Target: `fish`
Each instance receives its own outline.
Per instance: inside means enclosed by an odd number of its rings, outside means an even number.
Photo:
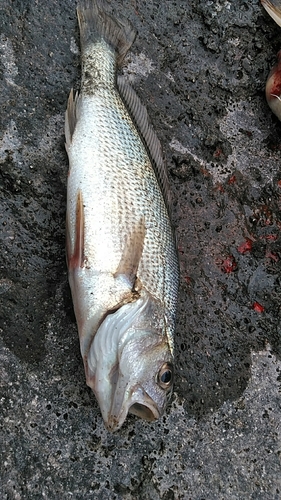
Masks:
[[[279,51],[277,55],[277,61],[276,65],[272,68],[267,79],[265,93],[267,102],[273,113],[281,120],[281,51]],[[276,23],[281,27],[281,1],[279,0],[269,1],[271,0],[261,0],[261,3],[266,10]]]
[[[92,390],[98,402],[105,426],[111,433],[121,428],[129,413],[149,421],[155,421],[162,416],[171,397],[174,380],[174,339],[179,280],[179,267],[174,230],[171,221],[171,193],[162,148],[149,119],[146,109],[133,89],[118,71],[137,34],[129,21],[111,11],[109,4],[96,0],[84,0],[79,3],[77,10],[80,38],[82,66],[80,93],[70,92],[65,119],[65,142],[69,163],[67,184],[66,247],[68,275],[85,372],[86,383]]]

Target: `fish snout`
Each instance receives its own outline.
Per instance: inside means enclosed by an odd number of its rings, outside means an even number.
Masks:
[[[113,432],[117,430],[121,427],[129,413],[133,414],[147,421],[151,422],[159,419],[162,413],[155,402],[139,384],[127,390],[127,387],[121,388],[122,384],[119,383],[116,389],[112,405],[108,417],[104,419],[106,428],[110,431]],[[125,386],[127,386],[126,382]]]

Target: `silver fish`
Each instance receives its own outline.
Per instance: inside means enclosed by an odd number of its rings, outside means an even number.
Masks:
[[[84,1],[78,7],[82,60],[82,78],[80,95],[70,93],[66,114],[65,132],[69,166],[67,193],[67,254],[69,277],[87,383],[92,389],[98,401],[106,427],[112,431],[120,428],[129,412],[150,421],[158,419],[163,413],[173,385],[173,342],[179,275],[177,253],[167,207],[168,201],[167,177],[160,144],[148,120],[147,113],[133,90],[121,77],[117,77],[117,69],[134,40],[135,32],[129,22],[111,15],[104,3]]]
[[[277,63],[272,69],[268,77],[265,90],[267,102],[274,114],[281,120],[281,50],[277,55]],[[262,5],[278,25],[281,26],[281,0],[261,0]]]

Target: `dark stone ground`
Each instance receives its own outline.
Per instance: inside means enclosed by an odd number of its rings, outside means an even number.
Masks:
[[[178,236],[182,276],[176,341],[177,369],[174,399],[164,418],[152,426],[131,416],[118,433],[111,435],[105,430],[95,399],[85,383],[66,271],[64,247],[67,160],[64,148],[63,124],[67,97],[71,87],[79,88],[80,68],[77,25],[74,2],[70,0],[2,0],[0,6],[0,97],[1,101],[0,168],[0,237],[1,431],[2,437],[0,499],[127,499],[189,499],[193,500],[248,499],[276,500],[281,498],[281,393],[280,269],[281,265],[281,125],[267,107],[264,96],[265,81],[281,44],[281,32],[256,0],[242,1],[164,0],[111,2],[137,27],[139,35],[126,61],[124,71],[145,103],[165,150],[174,194],[174,221]]]

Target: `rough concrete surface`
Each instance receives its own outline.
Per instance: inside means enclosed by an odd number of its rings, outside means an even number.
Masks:
[[[165,151],[174,198],[173,217],[178,239],[181,269],[181,283],[176,341],[176,387],[172,403],[162,421],[150,425],[131,416],[120,431],[112,435],[105,430],[95,398],[85,384],[77,332],[67,280],[64,246],[67,162],[63,131],[64,115],[69,89],[79,89],[80,70],[78,29],[74,2],[70,0],[2,0],[0,4],[0,94],[1,103],[0,164],[0,323],[1,345],[0,385],[1,413],[1,463],[0,498],[4,500],[32,499],[190,499],[194,500],[241,499],[277,500],[281,498],[281,375],[280,278],[281,256],[281,125],[268,109],[264,96],[265,81],[281,44],[281,32],[256,0],[199,0],[111,1],[113,7],[131,20],[140,34],[125,61],[124,72],[147,107]]]

